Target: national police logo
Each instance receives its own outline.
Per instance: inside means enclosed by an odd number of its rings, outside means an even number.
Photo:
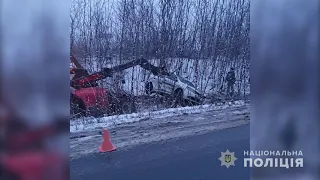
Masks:
[[[225,155],[225,161],[226,163],[230,163],[231,161],[231,155]]]
[[[221,162],[221,166],[223,166],[223,165],[227,167],[228,169],[231,166],[235,166],[235,160],[237,160],[237,159],[234,154],[234,152],[230,152],[227,148],[227,151],[225,152],[221,152],[221,157],[219,159]]]

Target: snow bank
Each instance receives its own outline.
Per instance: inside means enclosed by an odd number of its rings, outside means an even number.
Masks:
[[[138,113],[111,116],[100,118],[86,118],[78,119],[71,121],[70,126],[70,132],[78,132],[92,130],[109,127],[120,124],[127,123],[135,122],[145,120],[163,118],[177,116],[187,114],[192,114],[204,112],[214,110],[224,109],[230,107],[242,106],[246,103],[243,101],[237,101],[233,102],[230,102],[226,104],[220,105],[209,104],[189,107],[173,108],[158,111]]]

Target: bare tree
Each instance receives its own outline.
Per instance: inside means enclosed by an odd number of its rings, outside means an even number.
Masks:
[[[113,65],[119,64],[142,57],[149,59],[156,65],[165,67],[169,70],[187,78],[190,82],[194,82],[197,87],[211,96],[224,96],[225,82],[225,75],[230,67],[236,67],[236,95],[233,99],[248,97],[249,89],[248,81],[250,64],[249,41],[250,13],[248,0],[232,0],[228,1],[222,0],[180,0],[176,1],[168,0],[118,0],[111,2],[104,0],[93,1],[89,0],[73,0],[71,10],[71,28],[70,32],[71,46],[76,55],[90,72],[98,70],[108,64]],[[126,79],[127,83],[123,88],[136,95],[142,95],[144,91],[139,83],[146,81],[151,76],[150,72],[135,67],[114,76],[112,83],[117,85],[120,79]]]

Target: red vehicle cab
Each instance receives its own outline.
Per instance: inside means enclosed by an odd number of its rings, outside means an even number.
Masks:
[[[85,69],[74,68],[70,70],[71,89],[70,104],[70,113],[72,118],[77,118],[83,116],[89,116],[100,117],[105,115],[124,114],[134,113],[136,110],[134,102],[132,96],[119,89],[115,90],[99,87],[97,81],[107,78],[100,72],[89,75]]]

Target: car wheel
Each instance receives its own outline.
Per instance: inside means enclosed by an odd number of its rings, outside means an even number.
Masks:
[[[145,86],[145,90],[147,95],[150,95],[153,89],[153,85],[152,82],[147,82]]]
[[[121,113],[124,114],[128,114],[135,113],[136,111],[136,107],[134,102],[133,101],[129,101],[127,102],[123,102],[121,105]]]

